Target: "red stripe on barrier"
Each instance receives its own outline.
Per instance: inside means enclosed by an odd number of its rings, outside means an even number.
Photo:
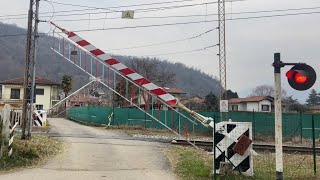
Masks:
[[[71,31],[68,35],[68,38],[76,36],[76,34],[72,32]]]
[[[152,90],[151,91],[151,92],[159,96],[165,94],[167,94],[167,92],[160,88]]]
[[[85,40],[83,40],[81,41],[76,42],[77,44],[81,46],[86,46],[91,44]]]
[[[102,54],[106,54],[101,50],[99,49],[94,49],[96,50],[89,51],[96,56],[98,56]]]
[[[132,69],[128,68],[124,68],[126,69],[119,70],[120,72],[126,75],[130,74],[135,73]]]
[[[105,60],[105,64],[106,63],[110,65],[112,65],[120,63],[120,62],[115,59],[112,58],[112,59]]]
[[[175,98],[174,100],[166,101],[168,105],[169,104],[171,106],[173,106],[177,104],[177,100]]]
[[[140,85],[142,85],[150,83],[150,81],[146,80],[148,79],[142,78],[134,81]]]

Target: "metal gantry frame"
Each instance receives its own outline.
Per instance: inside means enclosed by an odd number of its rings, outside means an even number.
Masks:
[[[227,79],[226,75],[227,71],[226,64],[226,46],[225,27],[225,0],[218,0],[218,17],[219,37],[219,64],[220,82],[221,86],[220,91],[220,100],[227,100],[227,92],[226,94],[227,88],[227,82],[226,84]],[[227,114],[225,113],[221,113],[220,116],[221,120],[227,120]]]

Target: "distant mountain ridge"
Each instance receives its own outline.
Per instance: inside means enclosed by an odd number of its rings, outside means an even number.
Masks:
[[[21,28],[14,25],[0,23],[0,77],[0,81],[24,76],[26,36],[15,36],[1,37],[3,35],[26,34],[26,29]],[[59,82],[64,74],[72,75],[74,82],[73,90],[76,90],[87,82],[83,79],[88,79],[88,75],[84,74],[80,69],[62,59],[50,49],[51,43],[49,36],[41,36],[39,39],[38,53],[37,58],[37,65],[36,70],[37,76],[41,76]],[[160,67],[176,74],[175,79],[176,79],[172,86],[178,87],[182,89],[190,95],[197,95],[203,97],[212,91],[214,94],[218,95],[220,84],[217,79],[194,68],[188,67],[181,63],[172,63],[168,61],[155,60],[160,62]],[[131,59],[131,58],[127,56],[115,55],[120,61],[125,62]]]

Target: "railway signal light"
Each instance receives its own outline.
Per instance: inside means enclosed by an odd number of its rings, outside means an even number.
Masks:
[[[316,80],[316,73],[314,69],[310,66],[305,64],[296,64],[298,65],[294,65],[286,74],[286,76],[291,87],[297,90],[302,91],[306,90],[312,87],[314,84]]]

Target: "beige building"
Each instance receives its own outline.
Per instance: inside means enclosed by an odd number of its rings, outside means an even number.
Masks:
[[[36,90],[35,92],[36,96],[36,100],[35,104],[37,109],[42,109],[46,110],[51,108],[53,105],[59,101],[58,94],[57,89],[58,91],[58,83],[48,79],[41,77],[36,77]],[[0,109],[2,109],[4,105],[5,104],[9,104],[15,109],[20,109],[22,108],[22,104],[24,92],[23,86],[24,78],[15,78],[17,79],[6,80],[1,82],[1,88]]]

